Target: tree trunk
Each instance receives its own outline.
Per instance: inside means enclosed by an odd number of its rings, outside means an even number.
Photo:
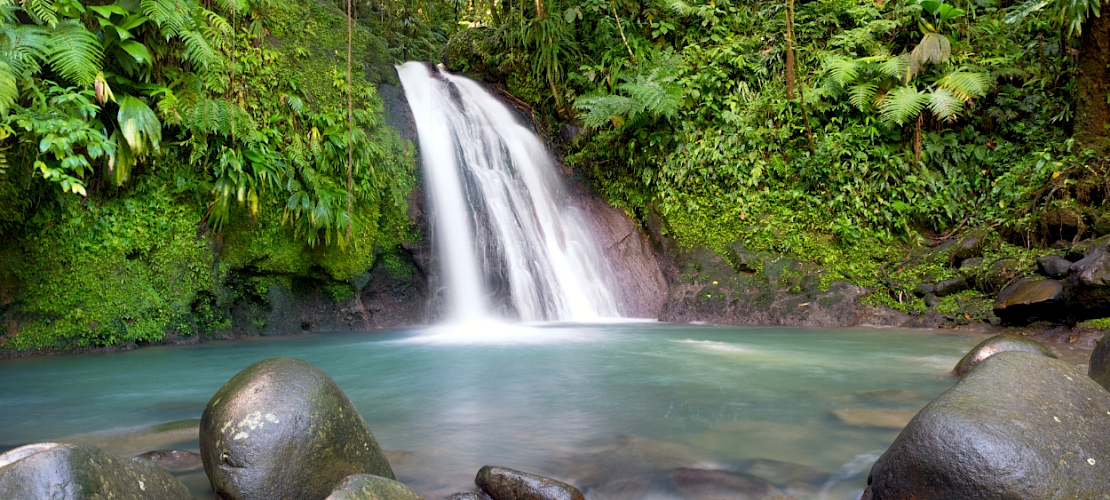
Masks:
[[[543,0],[535,0],[536,14],[536,19],[543,20],[547,18],[547,14]]]
[[[1095,150],[1102,154],[1110,154],[1110,131],[1106,128],[1110,120],[1110,105],[1107,101],[1110,84],[1110,12],[1103,12],[1107,15],[1097,17],[1091,16],[1083,23],[1078,59],[1079,71],[1076,89],[1076,111],[1074,127],[1074,137],[1081,145]]]

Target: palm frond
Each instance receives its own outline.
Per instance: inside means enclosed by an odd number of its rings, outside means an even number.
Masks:
[[[929,100],[929,96],[912,85],[906,85],[894,89],[886,94],[880,104],[880,114],[885,121],[902,125],[918,116]]]
[[[50,31],[49,40],[50,44],[46,58],[52,68],[63,77],[81,86],[90,85],[101,68],[103,57],[103,52],[100,41],[96,36],[76,20],[71,19],[58,22],[56,26]]]

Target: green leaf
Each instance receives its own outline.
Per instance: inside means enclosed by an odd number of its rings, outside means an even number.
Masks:
[[[128,95],[119,99],[119,111],[117,117],[121,133],[130,149],[133,156],[137,159],[141,158],[151,151],[158,151],[160,147],[161,135],[161,124],[157,117],[147,104],[136,98]]]
[[[153,62],[153,58],[145,45],[135,40],[128,40],[120,42],[119,46],[141,64],[151,65]]]
[[[102,48],[99,39],[75,19],[60,21],[50,32],[47,59],[52,68],[68,80],[82,86],[86,86],[92,83],[96,74],[100,71],[103,58]]]
[[[106,6],[90,6],[89,9],[92,10],[104,18],[110,18],[112,14],[118,14],[126,17],[130,12],[117,5],[108,5]]]
[[[930,110],[937,119],[944,121],[953,121],[958,118],[964,107],[964,102],[949,90],[945,88],[937,88],[932,91],[929,96],[929,106]]]

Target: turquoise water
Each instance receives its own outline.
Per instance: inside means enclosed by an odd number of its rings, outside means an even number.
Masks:
[[[545,474],[577,484],[589,498],[682,498],[684,492],[668,482],[669,471],[681,467],[727,470],[759,476],[798,498],[851,498],[862,489],[870,465],[897,436],[899,424],[956,381],[947,373],[979,337],[888,329],[793,329],[626,323],[585,325],[435,327],[378,333],[318,334],[213,342],[190,346],[147,347],[128,352],[0,360],[0,446],[52,440],[90,440],[124,455],[170,446],[196,450],[195,435],[169,433],[144,439],[107,431],[200,417],[208,398],[231,376],[254,361],[287,355],[311,362],[330,374],[353,401],[390,457],[399,478],[430,499],[473,488],[473,476],[481,465],[496,464]]]

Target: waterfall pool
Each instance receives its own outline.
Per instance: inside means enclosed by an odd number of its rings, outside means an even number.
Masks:
[[[648,323],[442,326],[369,333],[310,334],[143,348],[127,352],[0,360],[0,444],[7,448],[33,442],[57,440],[93,443],[125,456],[162,448],[197,449],[195,429],[187,421],[179,431],[136,433],[131,428],[200,417],[211,395],[240,369],[265,358],[289,355],[313,363],[333,377],[358,408],[387,454],[399,479],[430,500],[473,489],[473,477],[482,464],[502,465],[565,480],[579,487],[589,499],[710,498],[718,488],[740,488],[754,476],[799,499],[857,499],[871,465],[896,436],[909,417],[955,382],[949,370],[982,336],[890,329],[832,329],[748,328]],[[707,483],[691,485],[687,468],[730,471],[747,475],[714,474]],[[201,471],[182,476],[201,498],[211,498]]]

